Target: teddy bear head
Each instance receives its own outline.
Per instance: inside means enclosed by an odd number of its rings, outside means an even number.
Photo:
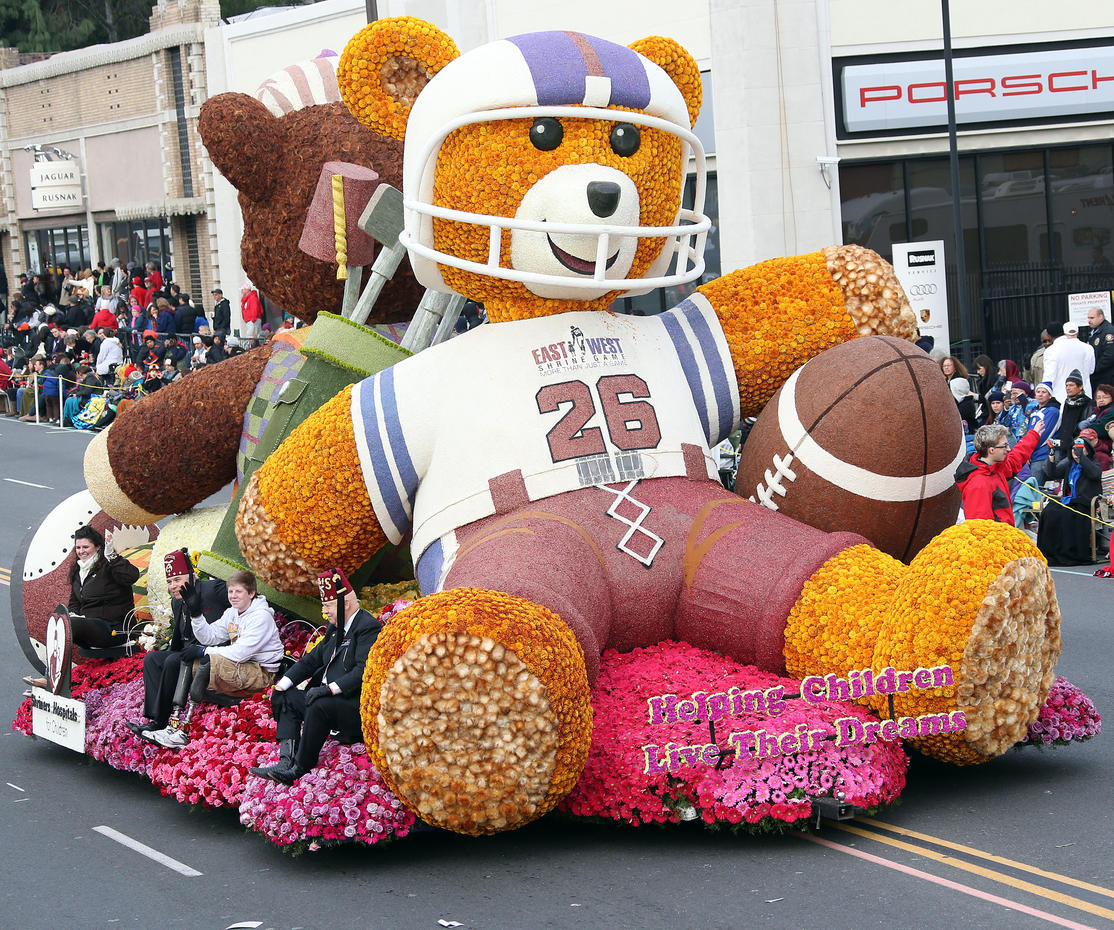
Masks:
[[[654,36],[627,47],[577,33],[544,31],[493,42],[460,56],[453,41],[434,26],[416,19],[402,18],[371,23],[347,44],[337,72],[343,100],[361,122],[384,135],[405,140],[403,189],[406,208],[405,239],[417,279],[428,288],[454,291],[483,302],[492,321],[606,307],[618,296],[695,280],[703,271],[703,241],[710,222],[703,214],[704,154],[691,128],[699,111],[702,91],[698,66],[675,41]],[[681,209],[682,190],[690,152],[696,163],[698,197],[693,210]]]
[[[241,254],[243,269],[260,290],[287,311],[309,324],[321,310],[340,313],[345,282],[337,280],[336,264],[321,261],[299,250],[298,245],[324,162],[351,162],[375,170],[382,181],[398,187],[402,180],[402,147],[398,141],[371,131],[356,121],[340,99],[332,64],[324,57],[293,65],[265,81],[256,97],[241,93],[222,93],[207,100],[200,111],[199,132],[213,163],[238,191],[244,226]],[[405,263],[380,295],[369,322],[394,322],[410,319],[422,292]],[[304,91],[306,99],[297,99],[296,88]],[[285,73],[296,71],[295,80]]]

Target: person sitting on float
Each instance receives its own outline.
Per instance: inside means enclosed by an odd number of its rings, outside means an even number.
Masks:
[[[192,631],[198,642],[181,649],[180,662],[197,663],[184,716],[172,719],[166,727],[144,736],[165,747],[178,750],[189,743],[189,723],[197,704],[208,699],[209,689],[227,697],[242,698],[262,691],[271,686],[284,653],[272,610],[265,597],[258,595],[255,576],[248,571],[236,571],[228,577],[226,591],[230,607],[212,624],[204,616],[202,594],[196,582],[187,582],[180,591],[190,616]]]
[[[127,644],[131,633],[128,622],[134,609],[133,586],[139,578],[140,570],[115,552],[111,530],[104,535],[87,525],[78,529],[74,535],[76,559],[69,572],[71,593],[68,604],[74,646],[89,648],[110,648]]]
[[[324,614],[329,627],[322,641],[299,660],[275,685],[271,696],[279,746],[279,761],[271,766],[250,768],[249,772],[288,786],[316,766],[323,746],[331,730],[337,730],[339,741],[349,744],[361,741],[360,700],[364,669],[371,648],[382,628],[379,621],[360,607],[355,590],[343,572],[332,568],[317,576]],[[308,679],[310,686],[304,692],[295,686]],[[345,621],[339,625],[337,619],[341,602]]]
[[[149,652],[144,658],[143,670],[144,690],[143,721],[127,721],[126,726],[137,735],[150,741],[150,734],[168,727],[172,714],[176,714],[185,706],[189,685],[192,679],[192,663],[182,661],[182,652],[188,646],[195,646],[199,643],[193,634],[191,620],[181,591],[187,584],[195,581],[193,567],[185,550],[174,550],[164,557],[164,568],[171,597],[172,617],[171,638],[167,649]],[[217,621],[230,606],[224,580],[204,580],[196,583],[202,606],[202,615],[208,624]],[[229,705],[237,702],[233,699],[225,699]]]

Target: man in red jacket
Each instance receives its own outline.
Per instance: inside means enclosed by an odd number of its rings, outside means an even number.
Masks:
[[[1036,416],[1039,428],[1033,428],[1032,419],[1028,431],[1011,450],[1008,441],[1008,428],[998,425],[981,426],[974,434],[975,453],[957,468],[955,478],[961,492],[965,519],[985,519],[1015,525],[1008,483],[1024,466],[1041,440],[1040,417]]]

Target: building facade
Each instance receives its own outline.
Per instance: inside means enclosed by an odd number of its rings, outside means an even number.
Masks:
[[[23,271],[57,274],[68,265],[74,272],[114,258],[171,267],[184,290],[200,298],[213,278],[213,254],[209,247],[212,176],[197,131],[198,110],[206,97],[203,34],[205,26],[219,21],[218,0],[162,0],[152,9],[151,33],[131,40],[54,55],[22,66],[11,49],[0,58],[0,252],[10,282]]]
[[[967,319],[962,318],[948,135],[941,3],[891,0],[711,0],[724,261],[727,267],[840,241],[868,245],[890,259],[895,244],[942,241],[946,261],[947,303],[952,350],[968,358],[981,352],[1023,361],[1037,346],[1044,323],[1068,318],[1068,294],[1114,288],[1112,141],[1114,122],[1114,46],[1108,9],[1084,0],[1069,0],[1053,5],[998,0],[950,4],[963,252]]]

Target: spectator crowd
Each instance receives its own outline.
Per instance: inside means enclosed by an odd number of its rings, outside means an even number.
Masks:
[[[1102,475],[1111,468],[1114,424],[1114,327],[1101,309],[1090,309],[1086,333],[1077,324],[1053,322],[1046,326],[1024,372],[1012,359],[995,361],[986,355],[977,356],[972,373],[954,355],[939,358],[940,369],[949,385],[963,423],[968,454],[955,475],[962,492],[965,518],[993,519],[1036,530],[1037,544],[1051,565],[1081,565],[1108,558],[1110,531],[1104,521],[1091,519],[1100,499],[1114,505],[1114,494],[1103,493]],[[1091,547],[1092,526],[1100,526],[1095,555]]]
[[[213,289],[211,309],[208,313],[174,282],[165,279],[156,262],[140,265],[115,259],[76,274],[65,267],[60,275],[23,274],[0,315],[0,388],[7,397],[4,416],[82,428],[102,426],[112,417],[102,400],[133,400],[202,367],[218,363],[270,337],[258,291],[245,282],[241,304],[245,336],[230,335],[231,307],[220,288]]]

